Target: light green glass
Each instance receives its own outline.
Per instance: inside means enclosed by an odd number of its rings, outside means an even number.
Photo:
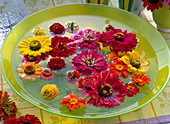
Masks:
[[[3,74],[8,83],[13,90],[21,97],[30,103],[48,112],[68,117],[77,118],[85,118],[90,119],[107,118],[116,116],[131,112],[140,108],[152,101],[157,96],[158,96],[165,87],[168,82],[169,78],[170,55],[169,48],[165,40],[159,32],[152,26],[147,22],[139,17],[125,11],[111,7],[98,5],[77,4],[75,5],[69,5],[52,8],[42,11],[31,16],[27,18],[17,25],[10,33],[6,39],[3,45],[1,53],[1,65]],[[17,69],[21,63],[21,57],[18,51],[18,46],[19,42],[23,40],[29,36],[33,36],[32,31],[37,27],[42,27],[46,32],[46,36],[52,37],[49,32],[49,25],[55,22],[59,22],[64,25],[69,21],[75,21],[79,25],[80,29],[91,28],[94,30],[104,31],[104,29],[107,24],[111,24],[116,28],[120,28],[123,30],[127,29],[129,33],[130,31],[136,34],[139,41],[136,51],[146,58],[150,63],[150,69],[147,73],[151,78],[150,84],[140,89],[140,93],[135,96],[136,97],[130,98],[126,97],[124,103],[112,109],[98,108],[93,107],[87,105],[87,109],[80,108],[76,110],[71,112],[64,106],[60,106],[61,98],[68,95],[68,92],[71,91],[78,94],[78,96],[82,97],[81,93],[79,93],[76,84],[72,85],[67,83],[65,78],[67,70],[72,69],[69,65],[71,57],[67,59],[67,66],[65,70],[55,72],[55,78],[50,81],[43,81],[39,79],[35,81],[24,81],[18,76]],[[41,88],[47,83],[56,84],[58,87],[60,92],[58,97],[56,99],[49,101],[42,99],[40,92]],[[40,65],[46,65],[46,61],[40,63]],[[125,84],[129,79],[123,80]],[[65,36],[71,36],[68,32]]]

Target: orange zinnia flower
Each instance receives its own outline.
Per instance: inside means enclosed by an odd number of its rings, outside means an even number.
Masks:
[[[141,88],[144,84],[149,84],[149,81],[151,81],[149,76],[147,75],[141,74],[139,75],[131,76],[131,83],[137,83],[137,86],[138,84]]]
[[[129,78],[128,73],[130,74],[132,73],[128,71],[128,66],[121,61],[121,60],[118,59],[116,60],[115,61],[110,63],[109,66],[110,69],[108,70],[113,74],[117,74],[118,76],[122,76],[124,78],[128,78],[128,76]]]
[[[69,91],[69,95],[67,97],[60,99],[63,100],[60,104],[61,105],[67,105],[67,108],[71,109],[69,110],[72,111],[76,108],[77,110],[79,107],[79,106],[83,107],[85,109],[86,108],[85,103],[85,98],[77,97],[77,95],[70,92]]]
[[[119,52],[112,51],[111,54],[106,55],[107,61],[112,61],[118,59],[123,56],[127,54],[126,53],[125,51],[117,51]]]

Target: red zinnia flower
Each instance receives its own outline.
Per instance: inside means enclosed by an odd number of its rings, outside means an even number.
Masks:
[[[6,119],[10,117],[15,117],[16,115],[17,108],[15,104],[15,102],[11,101],[7,92],[5,90],[4,94],[1,90],[0,93],[0,121],[3,116],[5,120]]]
[[[54,78],[54,74],[52,70],[48,69],[44,69],[41,74],[40,77],[42,79],[46,80],[50,80]]]
[[[39,63],[41,61],[41,57],[40,56],[34,57],[35,56],[24,55],[22,58],[22,63],[33,62],[35,62],[35,64]]]
[[[50,51],[50,55],[53,57],[57,57],[55,56],[62,57],[68,57],[69,55],[73,55],[76,51],[76,43],[73,43],[75,42],[67,37],[63,37],[55,36],[51,39],[52,44],[51,42],[51,47],[54,48]]]
[[[55,58],[51,58],[47,65],[47,67],[48,67],[53,70],[59,70],[63,69],[66,65],[66,64],[64,60],[65,59],[62,59],[58,57],[53,57]]]
[[[130,84],[126,83],[125,86],[126,95],[129,97],[132,97],[138,93],[139,93],[139,89],[136,85],[132,84]]]
[[[49,28],[50,32],[53,36],[58,35],[63,35],[65,33],[65,29],[64,26],[59,23],[56,23],[52,24]]]
[[[142,0],[144,8],[145,7],[147,7],[147,10],[151,10],[152,12],[156,9],[162,8],[163,7],[162,0]]]
[[[111,30],[114,31],[116,29],[111,25],[110,24],[105,28],[106,30],[106,32]]]
[[[69,91],[69,95],[67,97],[60,99],[63,100],[60,104],[61,105],[67,105],[67,108],[71,109],[69,110],[72,111],[76,108],[77,110],[79,107],[79,106],[83,107],[85,109],[86,108],[85,103],[85,98],[77,97],[77,95],[70,92]]]
[[[131,74],[132,74],[132,73],[128,71],[128,66],[120,60],[119,59],[115,60],[115,61],[110,63],[109,66],[110,69],[108,70],[113,74],[115,74],[119,76],[119,77],[122,76],[124,78],[128,78],[128,76],[129,78],[128,73]]]
[[[72,84],[76,82],[80,77],[80,75],[78,71],[74,70],[73,71],[69,71],[66,78],[68,82],[72,83]]]
[[[104,31],[101,35],[100,33],[100,42],[103,43],[103,47],[105,47],[110,46],[110,50],[113,51],[123,51],[127,52],[128,51],[132,51],[133,48],[134,50],[137,44],[138,43],[136,38],[136,34],[128,33],[127,34],[127,30],[123,31],[120,29],[114,29],[114,31],[111,30],[105,33]]]
[[[145,84],[149,84],[149,81],[151,81],[149,76],[147,75],[141,74],[139,75],[131,76],[131,83],[135,83],[141,87]]]

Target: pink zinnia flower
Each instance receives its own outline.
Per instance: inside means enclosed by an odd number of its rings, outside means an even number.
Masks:
[[[99,72],[107,70],[108,66],[107,62],[106,61],[102,55],[97,52],[99,51],[95,50],[90,50],[92,51],[85,50],[87,51],[82,51],[81,53],[76,55],[76,56],[73,57],[71,65],[73,65],[71,66],[81,74],[79,75],[87,75],[87,76],[94,72],[95,73],[99,73]]]
[[[42,79],[46,80],[50,80],[54,78],[54,74],[52,70],[48,69],[44,69],[41,74],[40,77]]]
[[[89,95],[90,97],[91,98],[87,100],[87,104],[90,105],[92,105],[96,107],[104,107],[108,109],[113,108],[120,105],[120,103],[124,102],[125,97],[123,96],[125,95],[124,90],[123,82],[120,80],[118,76],[114,74],[113,75],[108,71],[106,71],[104,72],[92,74],[91,80],[94,82],[91,84],[90,85],[91,90],[92,88],[92,93],[91,91]]]
[[[127,52],[128,51],[132,51],[133,48],[134,50],[136,46],[138,42],[137,43],[136,35],[131,33],[127,33],[127,30],[123,31],[120,29],[114,29],[114,31],[111,30],[105,33],[104,31],[103,34],[100,35],[100,42],[104,43],[103,44],[103,47],[106,47],[110,45],[110,50],[113,51],[123,51]]]
[[[99,40],[99,36],[100,32],[98,31],[93,31],[90,29],[86,29],[83,31],[84,30],[80,30],[72,35],[71,38],[73,40],[77,42],[78,42],[78,46],[81,50],[86,49],[100,49],[100,44],[95,41],[98,41]]]
[[[73,71],[69,71],[67,74],[66,80],[70,83],[74,84],[80,77],[80,75],[78,71],[74,70]]]
[[[136,85],[132,84],[130,84],[126,83],[125,86],[126,95],[129,97],[132,97],[138,93],[139,93],[139,89]]]

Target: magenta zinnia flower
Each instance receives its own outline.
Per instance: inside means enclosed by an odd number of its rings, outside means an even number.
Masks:
[[[138,42],[137,43],[136,35],[131,33],[127,33],[127,30],[123,31],[120,29],[115,29],[113,30],[115,31],[111,30],[105,33],[104,31],[103,34],[100,34],[100,42],[104,43],[103,44],[103,47],[106,47],[110,45],[110,50],[113,51],[123,51],[127,52],[128,51],[132,51],[133,48],[134,50],[136,46]]]
[[[87,76],[94,72],[95,73],[99,73],[99,72],[107,70],[108,65],[106,61],[102,55],[97,52],[99,51],[95,50],[90,50],[92,51],[85,50],[87,51],[82,51],[81,53],[76,55],[76,56],[73,57],[71,65],[73,65],[71,66],[81,74],[79,75],[87,75]]]
[[[114,74],[113,75],[108,71],[104,71],[106,72],[97,73],[93,73],[91,79],[94,82],[88,86],[92,89],[89,95],[90,99],[87,100],[87,104],[90,105],[92,105],[96,107],[104,107],[108,109],[113,108],[120,105],[120,103],[124,102],[125,96],[123,83],[119,78],[118,76]]]
[[[90,29],[86,29],[83,31],[84,30],[80,30],[72,35],[71,38],[73,40],[77,42],[78,42],[78,46],[81,50],[88,49],[100,49],[100,44],[95,41],[98,41],[99,40],[99,36],[100,32],[98,31],[93,31]]]

